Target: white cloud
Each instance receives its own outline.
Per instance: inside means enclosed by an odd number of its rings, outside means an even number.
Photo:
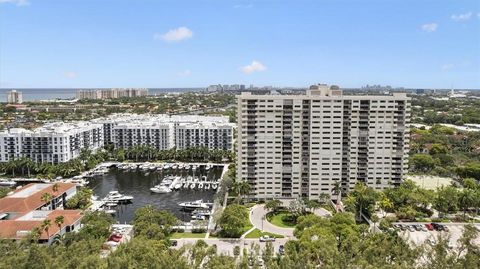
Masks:
[[[438,26],[438,24],[436,23],[427,23],[429,24],[425,24],[421,25],[421,29],[424,31],[429,32],[433,32],[437,30]]]
[[[68,71],[64,73],[64,77],[71,79],[75,78],[76,76],[77,78],[77,73],[72,71]]]
[[[250,74],[254,72],[259,72],[264,71],[268,68],[266,66],[259,62],[255,60],[249,65],[248,65],[241,67],[241,71],[246,74]]]
[[[178,27],[180,28],[173,29],[163,34],[157,33],[154,34],[154,39],[157,40],[162,40],[168,42],[175,42],[185,40],[190,38],[193,36],[193,32],[189,29],[186,27]]]
[[[26,6],[30,4],[31,3],[27,0],[0,0],[0,4],[9,3],[14,4],[18,6]]]
[[[451,17],[451,19],[458,22],[460,21],[464,21],[468,20],[472,17],[473,13],[472,12],[468,12],[463,14],[457,14],[459,15],[453,14]]]
[[[241,8],[252,8],[253,6],[253,4],[237,4],[232,7],[238,9]]]
[[[177,76],[183,77],[187,77],[192,75],[192,74],[191,70],[187,69],[183,71],[177,73]]]
[[[455,65],[453,64],[443,64],[441,67],[442,71],[443,69],[444,71],[449,70],[455,67]]]

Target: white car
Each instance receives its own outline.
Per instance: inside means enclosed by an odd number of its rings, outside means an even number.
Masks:
[[[259,238],[260,242],[271,242],[275,241],[275,237],[271,237],[267,235],[264,235]]]

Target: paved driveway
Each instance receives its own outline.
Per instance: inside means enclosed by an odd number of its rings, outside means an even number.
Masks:
[[[264,207],[264,205],[255,205],[250,211],[250,221],[253,225],[256,228],[265,232],[268,232],[282,235],[286,237],[294,237],[293,234],[294,229],[292,228],[284,228],[276,226],[267,221],[266,217],[265,217],[268,212]]]

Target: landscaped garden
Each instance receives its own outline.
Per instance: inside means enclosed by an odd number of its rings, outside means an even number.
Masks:
[[[272,224],[279,227],[286,228],[291,228],[295,227],[296,223],[296,219],[293,215],[286,211],[279,211],[277,212],[269,212],[267,215],[267,220]]]

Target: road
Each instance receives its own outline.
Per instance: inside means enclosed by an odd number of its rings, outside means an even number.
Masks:
[[[293,232],[295,228],[285,228],[276,226],[270,223],[265,217],[268,212],[264,207],[264,205],[255,205],[250,212],[250,221],[254,227],[265,232],[268,232],[282,235],[289,238],[294,238]],[[322,208],[319,208],[314,211],[315,214],[319,216],[326,217],[331,216],[330,212]]]
[[[240,253],[243,253],[244,248],[250,250],[253,244],[259,245],[262,251],[265,247],[266,243],[258,241],[260,239],[225,239],[209,238],[207,239],[200,239],[205,241],[209,246],[216,245],[218,253],[221,253],[229,255],[233,255],[233,250],[235,246],[240,246]],[[196,243],[199,239],[191,238],[193,239],[176,239],[178,244],[175,248],[179,248],[185,245],[192,245]],[[276,239],[276,241],[272,242],[275,252],[278,252],[279,246],[285,244],[288,239],[284,238]]]

